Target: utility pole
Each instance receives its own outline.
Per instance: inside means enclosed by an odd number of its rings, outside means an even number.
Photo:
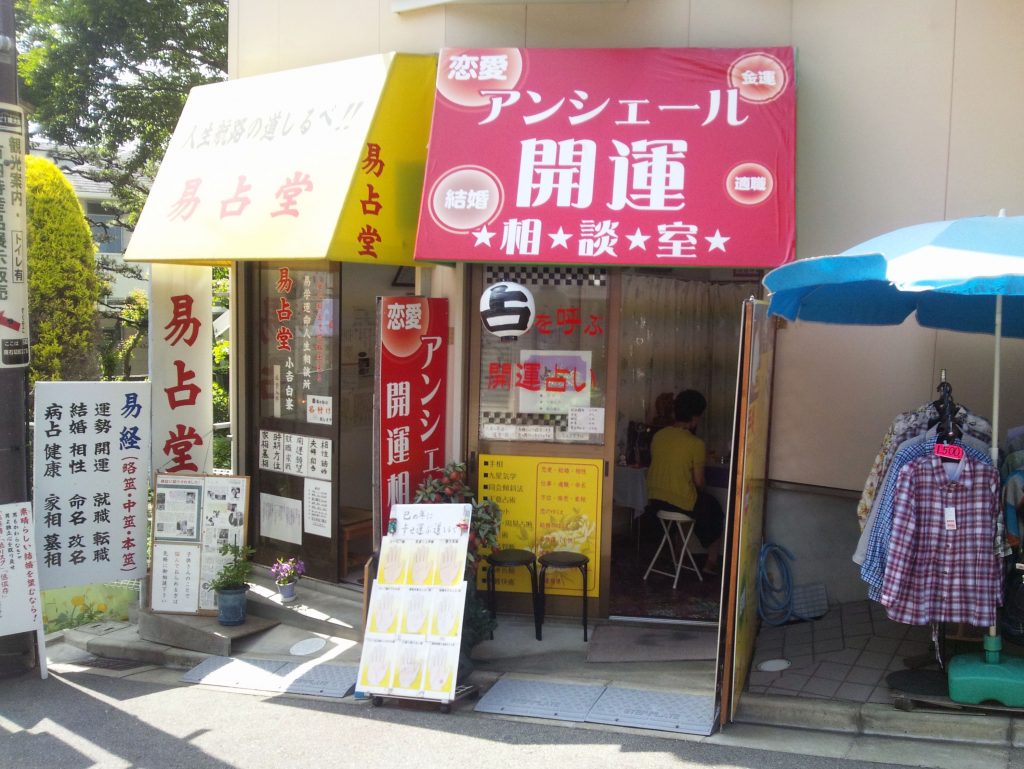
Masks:
[[[26,437],[27,433],[28,312],[27,289],[27,256],[24,208],[21,208],[21,222],[12,221],[12,210],[1,210],[0,217],[5,225],[6,239],[0,248],[6,270],[0,280],[0,310],[4,311],[0,328],[0,504],[28,501]],[[18,104],[17,55],[13,0],[0,0],[0,109],[6,124],[10,125],[11,113],[5,106]],[[8,668],[26,667],[20,660],[31,658],[34,645],[33,632],[0,637],[0,675]],[[20,118],[22,139],[13,143],[7,140],[9,133],[3,133],[4,145],[0,150],[4,167],[3,178],[10,187],[12,170],[16,170],[23,191],[24,158],[27,148],[27,133],[24,120]],[[12,157],[14,147],[20,148],[20,157]]]

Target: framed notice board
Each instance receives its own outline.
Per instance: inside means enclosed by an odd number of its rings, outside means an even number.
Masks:
[[[158,474],[154,486],[154,517],[152,531],[152,570],[150,582],[150,607],[154,612],[184,614],[216,614],[216,597],[209,584],[230,556],[220,556],[219,549],[224,544],[246,545],[249,499],[249,476]]]

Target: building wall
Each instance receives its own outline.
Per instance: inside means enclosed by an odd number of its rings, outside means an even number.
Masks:
[[[1016,0],[746,0],[630,0],[626,2],[452,4],[393,14],[388,0],[230,0],[230,72],[237,77],[392,50],[429,53],[448,46],[599,47],[692,47],[795,46],[797,53],[797,258],[835,253],[890,229],[926,221],[994,213],[1024,214],[1024,101],[1015,96],[1024,77],[1024,4]],[[991,338],[921,330],[912,320],[902,327],[872,329],[791,324],[779,332],[769,472],[772,479],[813,487],[859,490],[892,416],[933,398],[940,369],[946,368],[955,398],[987,417],[992,412]],[[769,534],[790,530],[772,524],[773,516],[792,515],[832,533],[834,514],[852,521],[854,501],[791,486],[769,497]],[[1013,397],[1024,363],[1021,342],[1004,344],[1002,430],[1024,422],[1024,401]],[[828,543],[832,559],[847,559],[857,534],[855,521]]]

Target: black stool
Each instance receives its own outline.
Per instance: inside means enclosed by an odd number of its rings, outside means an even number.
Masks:
[[[559,569],[578,568],[582,575],[582,617],[585,643],[588,639],[587,598],[588,594],[587,587],[589,558],[584,554],[566,551],[553,551],[541,556],[539,560],[541,567],[539,582],[540,594],[540,622],[537,629],[537,639],[541,639],[541,626],[544,620],[545,612],[545,576],[548,568]]]
[[[496,589],[494,572],[496,568],[525,566],[530,574],[532,600],[535,628],[535,633],[537,640],[541,640],[540,619],[538,612],[538,581],[535,556],[532,552],[524,549],[509,548],[496,551],[484,556],[489,566],[486,576],[486,582],[489,608],[492,618],[496,618]],[[494,639],[492,630],[490,638]]]

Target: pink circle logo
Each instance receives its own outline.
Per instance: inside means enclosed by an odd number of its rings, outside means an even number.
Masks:
[[[437,91],[453,104],[473,108],[487,106],[491,103],[490,97],[481,94],[480,90],[511,90],[517,88],[523,71],[523,62],[520,50],[516,48],[500,48],[496,49],[446,49],[439,63],[437,78]]]
[[[726,175],[726,192],[733,200],[742,205],[752,206],[762,203],[772,195],[774,188],[774,176],[768,168],[758,163],[752,162],[746,162],[736,166]]]
[[[728,78],[731,87],[737,89],[742,99],[755,103],[766,103],[774,100],[784,92],[788,82],[788,73],[781,61],[772,55],[764,53],[746,54],[737,60],[729,67]]]
[[[445,229],[459,233],[468,232],[492,220],[503,205],[503,189],[499,180],[488,170],[474,166],[461,166],[452,169],[437,179],[430,193],[430,212],[435,222]]]

